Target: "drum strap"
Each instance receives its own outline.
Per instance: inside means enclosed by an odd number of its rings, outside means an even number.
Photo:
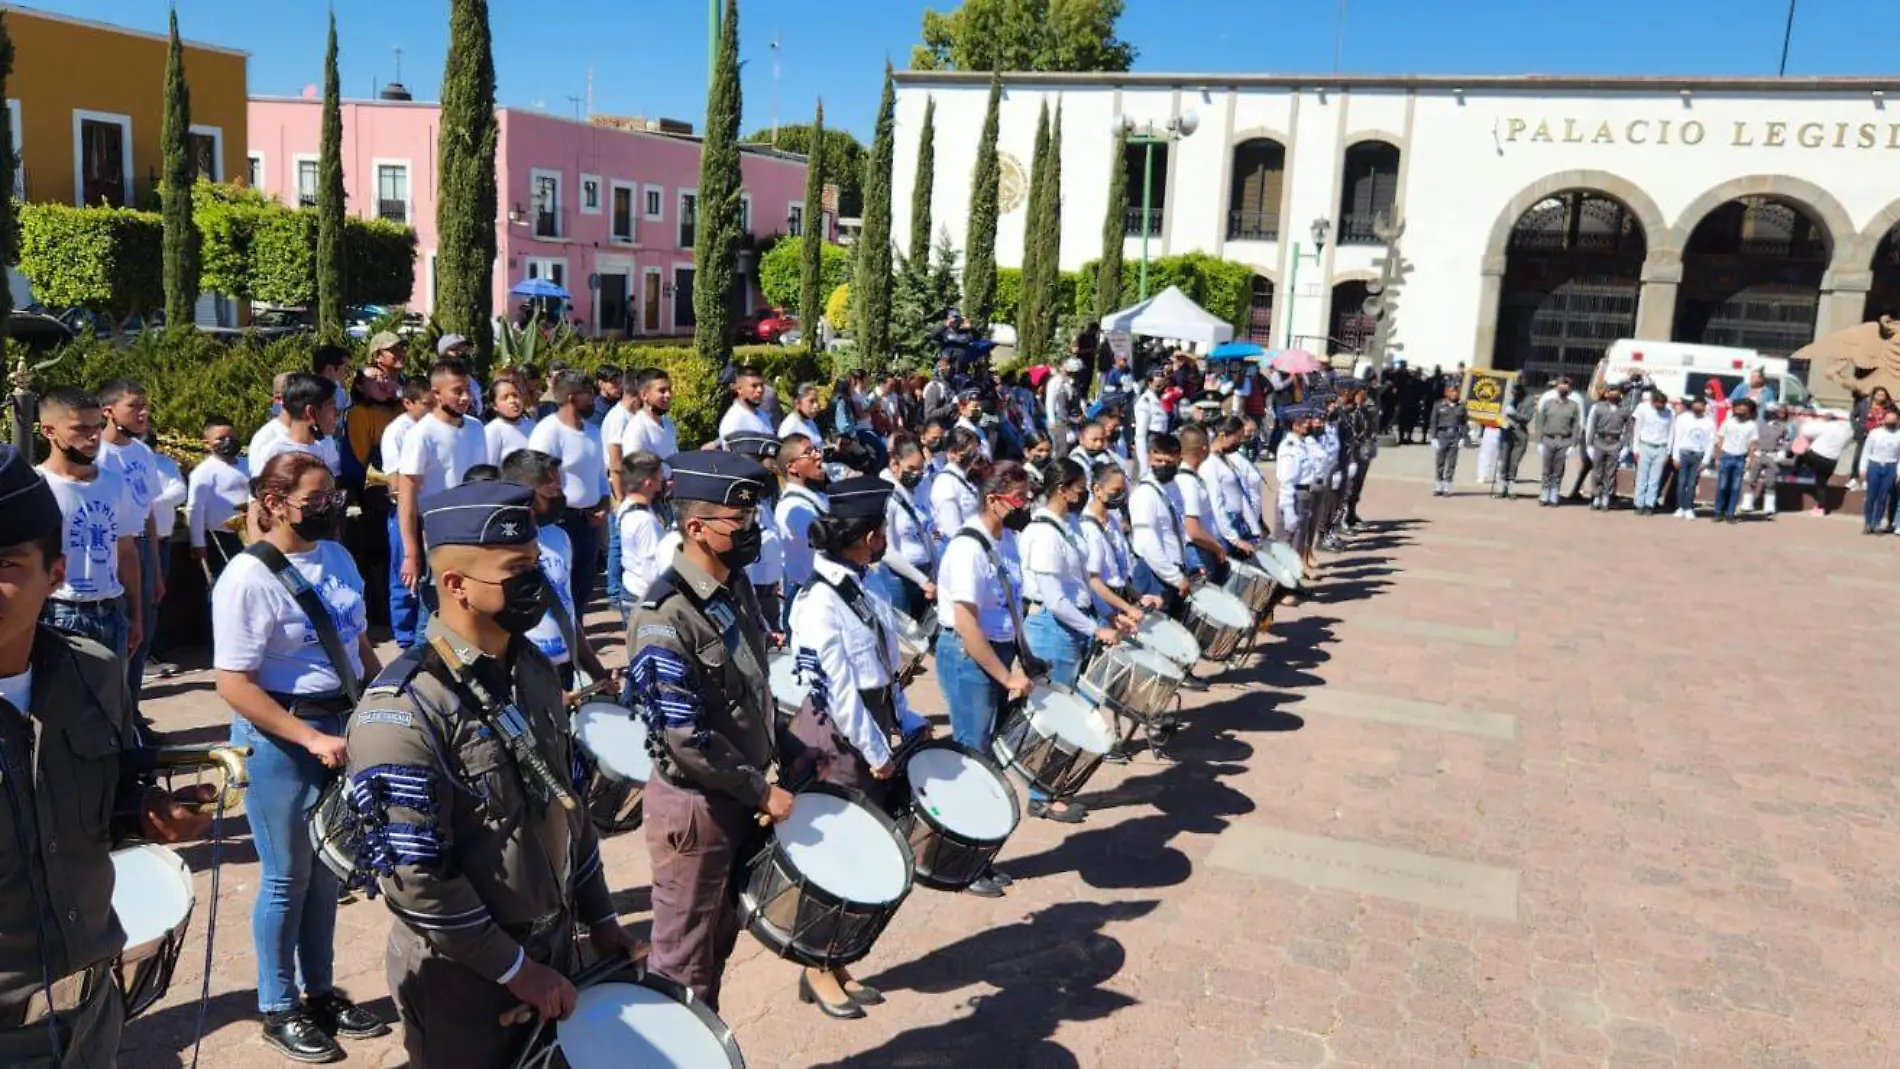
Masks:
[[[1187,546],[1187,541],[1181,517],[1163,488],[1158,481],[1151,478],[1143,480],[1142,486],[1152,489],[1156,494],[1167,511],[1177,540],[1184,552]]]
[[[251,544],[244,552],[256,559],[272,572],[308,618],[317,635],[319,643],[339,679],[344,697],[353,705],[362,693],[361,682],[349,659],[335,621],[321,597],[281,551],[267,542],[259,541]]]
[[[1042,673],[1031,668],[1046,664],[1029,651],[1020,600],[1009,577],[1009,573],[995,546],[982,535],[966,527],[956,533],[952,539],[965,538],[975,541],[990,560],[998,580],[1004,591],[1004,599],[1014,626],[1015,643],[1025,675],[1034,676]]]
[[[709,611],[713,607],[713,599],[699,600],[692,586],[670,567],[658,579],[679,592],[698,613],[721,632],[722,643],[743,677],[749,702],[764,704],[755,706],[770,710],[776,707],[769,693],[768,675],[755,656],[739,623],[738,612],[726,605],[724,612]],[[740,607],[738,611],[750,611],[755,619],[762,619],[762,612],[753,599],[753,605]],[[739,583],[738,588],[744,591],[747,598],[752,598],[750,583]]]
[[[890,656],[891,643],[890,636],[868,600],[861,584],[851,575],[843,575],[840,581],[834,582],[816,569],[814,575],[816,579],[833,589],[856,618],[876,636],[878,643],[879,659],[895,684],[897,667]]]
[[[934,573],[937,561],[935,548],[927,527],[910,496],[910,491],[899,485],[891,496],[901,506],[917,529],[925,550],[928,563],[923,570],[927,575]]]

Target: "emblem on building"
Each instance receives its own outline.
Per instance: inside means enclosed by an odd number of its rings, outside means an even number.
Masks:
[[[1028,173],[1022,162],[1008,152],[999,152],[999,214],[1010,214],[1025,204],[1029,184]]]

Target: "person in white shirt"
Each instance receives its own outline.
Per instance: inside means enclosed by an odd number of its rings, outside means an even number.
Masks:
[[[383,431],[378,447],[379,469],[384,475],[388,503],[385,521],[388,558],[390,562],[386,584],[392,635],[399,647],[406,648],[414,643],[420,601],[413,590],[402,581],[399,564],[403,559],[403,538],[399,500],[402,480],[398,472],[407,435],[434,411],[437,402],[428,379],[419,377],[404,382],[399,396],[402,410]]]
[[[986,754],[1003,705],[1027,697],[1033,685],[1019,659],[1022,605],[1006,559],[1005,531],[1025,529],[1031,516],[1028,475],[1018,464],[1006,462],[994,466],[984,481],[976,514],[950,538],[938,566],[936,615],[940,627],[935,650],[935,669],[956,741]],[[1001,896],[1007,877],[992,870],[968,887],[969,893],[987,897]]]
[[[1194,569],[1207,572],[1210,580],[1217,585],[1225,582],[1228,573],[1227,548],[1218,535],[1217,509],[1208,486],[1197,472],[1209,457],[1209,435],[1200,425],[1188,425],[1177,434],[1180,458],[1170,486],[1179,501],[1184,530],[1189,542],[1189,561]]]
[[[462,364],[453,360],[439,360],[431,369],[429,380],[436,406],[403,436],[395,478],[398,522],[401,535],[400,553],[392,555],[392,574],[414,594],[426,569],[419,503],[423,498],[460,485],[468,469],[486,462],[487,445],[481,424],[468,416],[470,380]],[[419,641],[424,631],[418,626],[412,633],[412,641]]]
[[[813,551],[808,535],[812,522],[828,511],[825,492],[828,479],[818,444],[801,434],[782,439],[778,455],[779,469],[783,482],[774,514],[784,537],[784,560],[783,599],[788,621],[790,605],[800,588],[811,581]],[[781,630],[786,621],[780,620]]]
[[[596,385],[601,394],[595,402],[597,433],[603,452],[603,462],[608,484],[607,562],[605,576],[605,588],[610,604],[619,605],[623,598],[621,544],[619,526],[611,513],[618,505],[624,492],[620,484],[621,465],[625,454],[622,445],[628,423],[641,404],[637,385],[638,373],[632,370],[624,371],[609,363],[596,371]]]
[[[1312,477],[1306,439],[1310,428],[1311,411],[1303,406],[1292,406],[1283,410],[1280,417],[1285,426],[1285,432],[1275,452],[1275,471],[1278,538],[1302,553],[1306,538],[1304,506],[1312,491]]]
[[[230,420],[214,416],[207,420],[202,433],[207,455],[193,469],[187,481],[186,511],[188,535],[193,556],[205,565],[208,574],[214,579],[242,549],[241,537],[224,526],[230,519],[244,511],[250,498],[248,462],[239,455],[240,444]]]
[[[1633,411],[1632,438],[1637,459],[1636,488],[1635,500],[1637,515],[1650,516],[1661,502],[1661,492],[1670,452],[1675,414],[1662,390],[1652,389]]]
[[[1801,433],[1809,442],[1807,450],[1799,455],[1796,462],[1797,470],[1804,470],[1811,474],[1814,480],[1811,492],[1814,496],[1813,515],[1821,516],[1827,513],[1828,488],[1839,463],[1854,438],[1853,426],[1850,420],[1830,413],[1811,418],[1801,425]]]
[[[1047,422],[1047,435],[1055,452],[1066,453],[1076,440],[1075,426],[1079,421],[1079,414],[1076,408],[1074,392],[1074,376],[1082,370],[1081,360],[1069,356],[1050,376],[1044,390],[1044,404]]]
[[[1694,520],[1695,500],[1701,474],[1715,444],[1716,422],[1707,410],[1707,399],[1700,395],[1690,397],[1690,410],[1679,414],[1673,422],[1670,452],[1676,467],[1676,517],[1685,520]]]
[[[1153,435],[1167,432],[1170,426],[1168,413],[1163,405],[1161,395],[1167,384],[1168,371],[1164,362],[1157,360],[1149,369],[1146,380],[1147,385],[1134,402],[1133,424],[1135,457],[1141,476],[1147,475],[1149,463],[1149,444]]]
[[[820,389],[818,384],[809,382],[798,385],[792,411],[786,415],[777,430],[778,438],[785,439],[794,434],[803,435],[813,442],[823,442],[824,436],[815,419],[821,407]]]
[[[1172,612],[1191,591],[1187,536],[1179,492],[1173,484],[1179,462],[1180,444],[1173,434],[1155,434],[1148,443],[1149,472],[1131,492],[1129,504],[1133,546],[1136,556],[1134,584],[1139,593],[1161,596],[1166,610]]]
[[[437,362],[453,362],[467,379],[468,397],[466,414],[479,418],[484,414],[485,408],[481,385],[472,375],[470,370],[474,352],[474,346],[471,340],[461,334],[447,334],[439,338],[437,344]]]
[[[150,431],[149,397],[143,386],[126,379],[113,379],[100,386],[99,397],[104,421],[97,462],[101,470],[119,473],[136,507],[146,512],[137,525],[135,544],[140,563],[140,585],[127,587],[128,612],[139,617],[141,641],[131,643],[125,665],[133,710],[136,714],[142,694],[146,663],[156,628],[157,605],[165,593],[165,573],[158,550],[158,530],[150,511],[163,490],[154,452],[143,441]]]
[[[573,592],[572,577],[576,563],[571,540],[560,523],[564,506],[562,464],[558,459],[536,449],[516,450],[501,467],[500,479],[533,489],[540,568],[549,588],[548,609],[541,620],[524,635],[546,656],[559,672],[564,687],[571,692],[585,682],[606,680],[608,673],[586,635]]]
[[[1880,426],[1867,433],[1857,475],[1865,488],[1864,514],[1864,534],[1887,533],[1893,529],[1888,517],[1890,502],[1900,470],[1900,412],[1890,407],[1884,412]]]
[[[487,450],[487,463],[498,467],[504,464],[508,456],[518,450],[527,448],[538,421],[526,413],[527,401],[515,372],[511,369],[505,369],[496,375],[491,385],[491,400],[495,416],[484,425],[484,434]]]
[[[615,517],[622,548],[621,608],[623,619],[630,619],[633,605],[644,599],[653,581],[672,564],[670,556],[662,557],[659,547],[666,532],[652,505],[664,486],[663,467],[660,458],[650,452],[636,451],[623,458],[620,479],[624,492]],[[629,635],[629,650],[635,644]]]
[[[922,621],[929,605],[936,599],[934,577],[939,545],[930,521],[928,503],[919,496],[927,464],[924,451],[917,439],[903,430],[892,435],[888,442],[889,466],[881,477],[894,488],[886,501],[885,529],[887,546],[873,587],[888,603],[911,619]]]
[[[599,560],[607,509],[603,502],[607,485],[604,450],[598,437],[598,428],[586,422],[593,409],[593,383],[585,373],[571,369],[556,374],[550,389],[557,408],[552,416],[539,422],[530,438],[529,447],[560,459],[566,500],[562,523],[572,542],[574,558],[573,591],[576,604],[583,616],[591,603],[599,576]]]
[[[272,394],[272,415],[251,437],[244,451],[248,457],[255,458],[273,441],[283,436],[288,431],[289,417],[282,409],[283,393],[292,372],[280,372],[273,377]]]
[[[314,455],[323,460],[334,476],[340,475],[340,457],[334,437],[337,415],[332,384],[325,378],[311,373],[297,372],[290,375],[283,392],[284,416],[288,421],[286,433],[249,457],[253,471],[261,472],[273,457],[284,452],[302,452]]]
[[[126,613],[122,596],[141,582],[137,537],[150,523],[149,506],[137,506],[122,474],[102,469],[96,465],[104,419],[97,397],[75,387],[55,387],[40,397],[39,426],[50,446],[48,458],[39,468],[59,503],[63,519],[62,548],[66,559],[64,578],[42,609],[42,619],[49,625],[100,643],[123,660],[143,637],[141,620]]]
[[[931,482],[929,497],[932,525],[937,537],[946,541],[965,526],[979,511],[981,501],[971,476],[971,469],[981,455],[981,437],[959,426],[948,437],[947,461]]]
[[[155,536],[155,562],[160,573],[170,567],[171,547],[180,512],[189,490],[176,462],[170,456],[153,449],[155,469],[159,477],[161,489],[152,502],[151,515]],[[161,678],[169,678],[178,672],[176,665],[153,658],[147,661],[152,673]],[[146,442],[149,449],[158,441],[155,432],[147,432]],[[148,630],[156,635],[156,619]]]
[[[1717,522],[1736,523],[1744,473],[1759,444],[1760,434],[1755,402],[1745,399],[1734,404],[1728,419],[1722,422],[1717,432],[1716,492],[1714,517]]]
[[[1245,458],[1235,459],[1244,431],[1244,420],[1229,415],[1216,425],[1210,439],[1211,450],[1198,466],[1200,480],[1207,490],[1215,531],[1224,548],[1242,557],[1251,557],[1259,540],[1259,509],[1255,507],[1241,472]]]
[[[649,368],[641,373],[636,383],[641,407],[629,417],[620,445],[623,456],[642,451],[657,455],[663,462],[679,452],[677,429],[669,414],[672,398],[672,384],[666,372],[658,368]]]
[[[781,589],[785,573],[786,538],[775,513],[781,489],[777,478],[767,484],[757,509],[760,532],[759,556],[745,570],[759,604],[765,628],[780,645],[785,619],[789,611],[789,592],[782,598]],[[725,442],[727,451],[757,460],[765,468],[778,476],[780,441],[774,434],[746,430],[737,432]],[[661,548],[661,558],[670,561],[677,548],[678,531],[668,534]]]
[[[732,389],[734,400],[722,417],[719,426],[719,438],[722,446],[730,434],[748,430],[772,435],[776,429],[763,409],[764,383],[762,375],[755,367],[743,366],[736,369]]]
[[[1078,519],[1087,555],[1089,581],[1097,616],[1101,618],[1124,616],[1138,627],[1148,610],[1162,608],[1161,597],[1136,593],[1133,580],[1134,556],[1123,527],[1121,511],[1128,506],[1129,494],[1126,475],[1114,464],[1094,469],[1091,479],[1089,503]]]
[[[993,457],[992,445],[981,425],[982,415],[981,392],[973,387],[960,391],[956,396],[955,403],[957,414],[955,429],[965,431],[973,437],[983,458],[987,461]],[[948,528],[953,531],[958,528]]]

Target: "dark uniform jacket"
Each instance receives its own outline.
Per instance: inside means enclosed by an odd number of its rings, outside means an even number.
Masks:
[[[726,795],[757,809],[766,795],[769,772],[778,757],[776,709],[764,671],[766,650],[754,593],[740,570],[723,586],[682,554],[652,585],[631,619],[633,655],[629,666],[636,703],[646,720],[658,771],[676,785]]]
[[[359,863],[375,873],[395,919],[443,956],[493,981],[511,973],[524,953],[544,963],[559,927],[615,918],[597,844],[584,804],[570,812],[551,799],[543,803],[505,745],[480,718],[466,691],[451,684],[437,652],[427,645],[408,652],[387,668],[365,693],[348,731],[351,802],[365,829]],[[514,703],[533,728],[543,759],[578,798],[583,797],[558,676],[549,660],[525,639],[515,638],[502,665],[486,658],[433,616],[427,624],[430,638],[442,636],[494,697]]]

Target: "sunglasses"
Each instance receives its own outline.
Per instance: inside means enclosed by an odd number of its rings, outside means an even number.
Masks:
[[[289,502],[306,511],[319,511],[339,509],[345,504],[347,497],[346,492],[339,490],[311,492],[301,503]]]

